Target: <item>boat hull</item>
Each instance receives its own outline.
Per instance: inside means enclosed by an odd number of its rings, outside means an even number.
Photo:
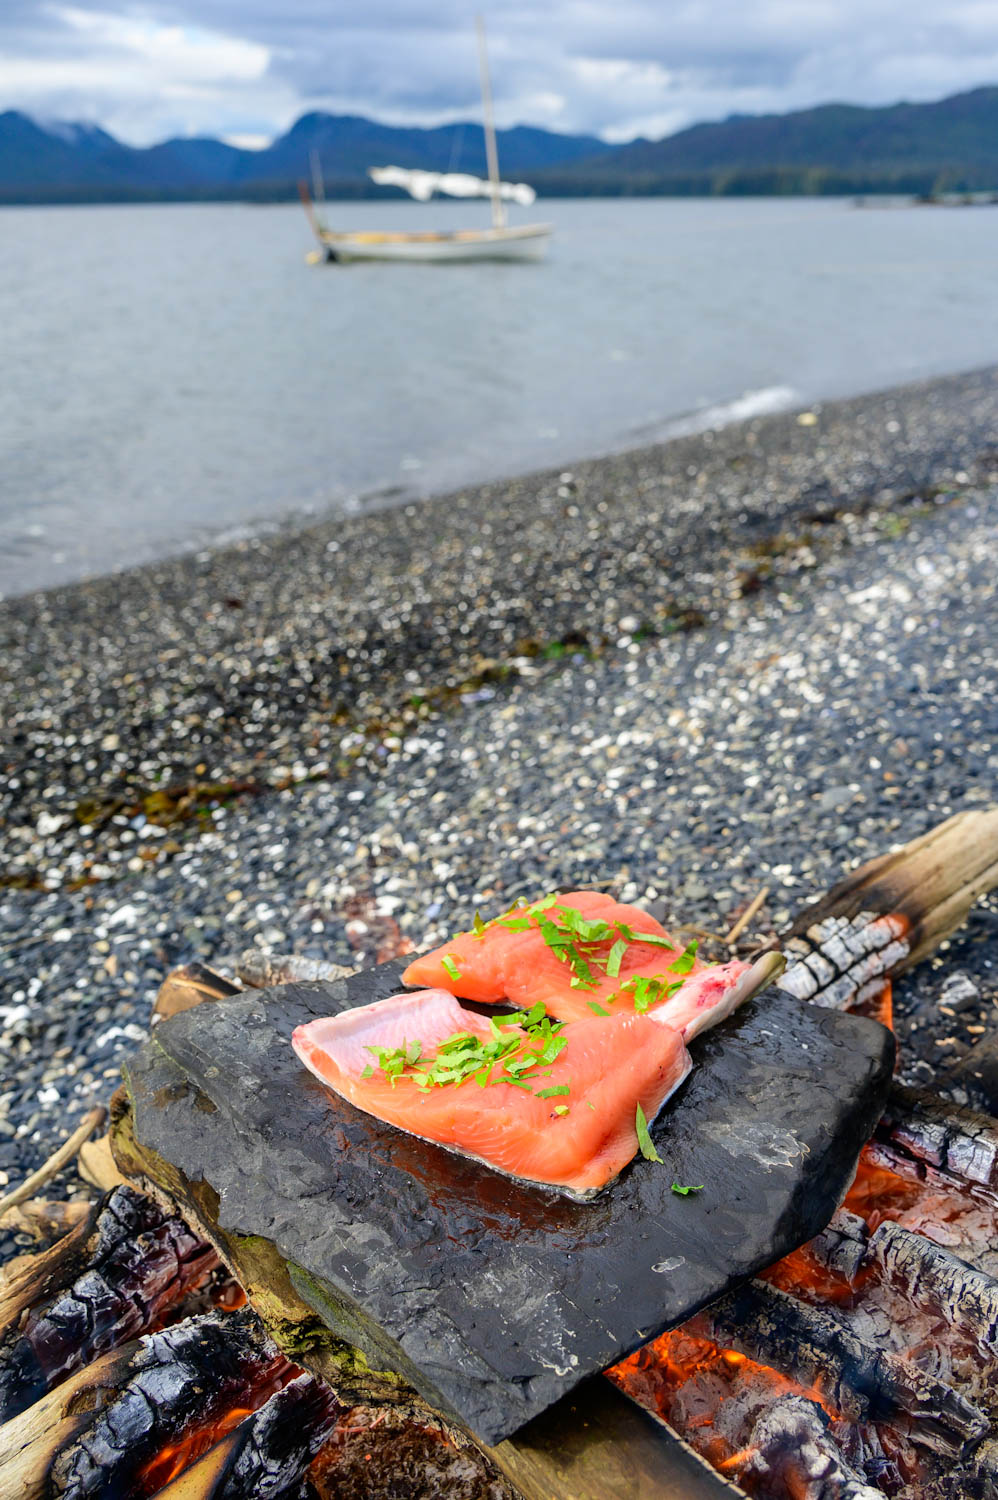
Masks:
[[[533,260],[544,256],[552,229],[551,225],[528,225],[476,231],[460,231],[452,233],[376,233],[322,231],[321,240],[329,258],[341,262],[365,260],[447,262],[493,260]]]

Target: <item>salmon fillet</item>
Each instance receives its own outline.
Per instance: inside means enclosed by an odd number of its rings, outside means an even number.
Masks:
[[[696,944],[684,949],[650,914],[598,892],[575,891],[515,909],[473,931],[459,933],[450,942],[412,961],[403,974],[404,984],[442,989],[464,999],[495,1004],[507,1001],[525,1010],[540,1002],[548,1013],[567,1021],[595,1015],[656,1012],[689,1039],[722,998],[744,978],[750,966],[739,960],[709,966],[696,959]]]
[[[438,989],[400,995],[297,1027],[291,1040],[296,1053],[313,1074],[351,1104],[398,1127],[517,1178],[552,1187],[576,1197],[589,1197],[613,1179],[639,1150],[637,1109],[649,1123],[688,1073],[692,1063],[680,1032],[647,1016],[632,1014],[607,1019],[587,1018],[561,1025],[542,1022],[539,1029],[489,1020],[460,1006],[450,993]],[[483,1085],[471,1073],[462,1081],[418,1086],[437,1061],[454,1056],[448,1041],[463,1032],[466,1052],[495,1043],[497,1033],[507,1046],[516,1041],[518,1049],[491,1069],[491,1080]],[[538,1037],[559,1043],[552,1061],[515,1072],[525,1056],[543,1053]],[[405,1048],[416,1060],[391,1077],[390,1053]]]

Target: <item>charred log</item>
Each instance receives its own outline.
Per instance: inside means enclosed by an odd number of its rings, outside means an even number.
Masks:
[[[303,1481],[307,1468],[344,1410],[328,1386],[304,1373],[274,1394],[256,1413],[244,1420],[235,1431],[215,1445],[204,1457],[181,1471],[181,1477],[165,1484],[157,1493],[159,1500],[247,1500],[289,1500],[304,1492]],[[178,1452],[173,1461],[182,1465],[185,1456]]]
[[[882,1491],[867,1484],[863,1476],[848,1465],[829,1431],[830,1420],[820,1406],[802,1396],[787,1396],[775,1402],[756,1420],[749,1433],[746,1447],[755,1451],[738,1473],[740,1483],[752,1485],[755,1480],[761,1481],[765,1494],[773,1500],[882,1500]]]
[[[214,1252],[177,1217],[166,1215],[152,1199],[126,1186],[115,1189],[96,1209],[91,1231],[73,1255],[62,1256],[65,1270],[85,1257],[87,1267],[63,1289],[44,1299],[54,1277],[52,1264],[34,1283],[27,1272],[21,1283],[20,1296],[8,1301],[5,1333],[0,1344],[0,1420],[7,1420],[25,1409],[75,1369],[152,1327],[171,1304],[208,1279],[218,1262]]]
[[[925,1238],[887,1220],[869,1238],[869,1251],[879,1265],[885,1280],[908,1301],[939,1315],[951,1328],[958,1329],[977,1346],[981,1358],[993,1364],[998,1360],[998,1281],[974,1269]]]
[[[852,1284],[857,1280],[869,1256],[870,1231],[866,1223],[861,1217],[841,1208],[833,1217],[828,1227],[810,1242],[807,1249],[819,1263]]]
[[[809,926],[802,935],[795,935],[782,945],[788,959],[788,969],[777,982],[778,987],[800,999],[828,1008],[843,1009],[861,1004],[879,995],[888,979],[903,967],[910,954],[909,923],[901,914],[878,915],[874,910],[862,910],[853,917],[832,916]]]
[[[224,1316],[215,1314],[189,1320],[163,1332],[145,1335],[127,1364],[125,1382],[76,1439],[58,1453],[51,1470],[53,1491],[65,1500],[127,1500],[154,1494],[170,1476],[171,1465],[197,1458],[298,1373],[279,1352],[251,1311]]]
[[[815,973],[820,988],[835,982],[834,975],[844,976],[866,955],[881,953],[890,943],[903,942],[906,948],[882,972],[897,972],[916,963],[929,954],[964,921],[972,905],[983,894],[998,885],[998,808],[961,812],[900,849],[862,865],[800,915],[792,926],[790,937],[802,940],[803,950],[824,956],[830,969]],[[865,950],[859,934],[879,919],[896,918],[893,931],[881,928]]]
[[[320,1500],[367,1500],[375,1494],[379,1500],[418,1500],[427,1495],[447,1496],[447,1500],[514,1500],[509,1485],[471,1441],[441,1423],[428,1420],[425,1411],[359,1405],[345,1412],[307,1473],[310,1485]]]
[[[926,1164],[964,1184],[982,1186],[998,1193],[998,1123],[989,1117],[945,1102],[936,1095],[894,1085],[880,1123],[875,1133],[875,1141],[891,1145],[898,1153]]]
[[[989,1430],[989,1421],[982,1411],[954,1388],[896,1356],[862,1340],[827,1311],[815,1308],[764,1282],[754,1281],[726,1296],[687,1325],[691,1330],[705,1329],[709,1337],[775,1369],[804,1386],[818,1386],[838,1414],[851,1420],[894,1420],[904,1415],[912,1440],[933,1451],[958,1457]]]

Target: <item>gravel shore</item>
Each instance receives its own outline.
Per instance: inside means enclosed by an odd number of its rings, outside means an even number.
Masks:
[[[420,944],[528,893],[601,881],[629,900],[660,901],[681,920],[722,925],[766,883],[773,891],[756,928],[772,930],[853,864],[923,831],[956,809],[998,801],[998,374],[987,371],[725,429],[364,519],[328,523],[2,605],[6,888],[0,894],[0,1052],[14,1059],[0,1094],[0,1188],[38,1163],[82,1112],[113,1089],[121,1057],[142,1038],[156,988],[169,966],[195,958],[214,962],[247,946],[371,962],[386,923]],[[907,1077],[916,1080],[990,1028],[998,995],[998,903],[990,902],[946,953],[946,968],[928,966],[898,994]],[[981,999],[949,1019],[928,1005],[956,967],[973,977]]]

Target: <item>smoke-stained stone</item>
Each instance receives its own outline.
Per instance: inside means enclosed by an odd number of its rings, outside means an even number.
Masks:
[[[877,1023],[804,1005],[773,989],[693,1044],[694,1071],[651,1129],[665,1165],[637,1158],[595,1201],[581,1205],[543,1188],[526,1186],[371,1118],[331,1093],[300,1065],[288,1042],[296,1024],[396,992],[402,963],[392,963],[333,984],[293,985],[210,1003],[163,1022],[128,1071],[138,1140],[219,1193],[222,1227],[271,1239],[292,1266],[297,1289],[337,1333],[359,1347],[375,1367],[398,1369],[432,1404],[458,1415],[488,1442],[506,1436],[568,1390],[809,1238],[826,1224],[851,1180],[858,1152],[880,1113],[892,1071],[894,1038]],[[671,1193],[672,1181],[705,1185],[687,1198]]]

